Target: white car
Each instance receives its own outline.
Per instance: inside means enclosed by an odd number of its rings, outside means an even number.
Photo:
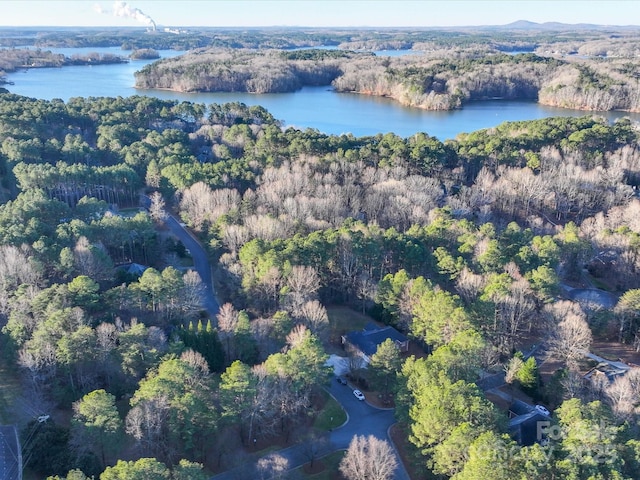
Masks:
[[[537,411],[547,416],[550,416],[550,414],[549,410],[545,407],[541,405],[536,405],[535,408]]]
[[[364,394],[359,390],[357,389],[353,391],[354,396],[359,400],[363,401],[364,399],[365,401],[365,397]]]

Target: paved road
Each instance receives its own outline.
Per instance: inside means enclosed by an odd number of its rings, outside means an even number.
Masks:
[[[328,433],[328,441],[317,456],[322,456],[336,450],[346,449],[355,435],[371,435],[384,440],[390,440],[388,436],[388,430],[396,421],[392,410],[388,409],[383,410],[375,408],[363,401],[359,401],[353,394],[353,389],[349,386],[341,385],[333,378],[328,390],[344,408],[348,416],[347,423]],[[294,445],[294,446],[266,455],[266,457],[277,455],[287,458],[290,470],[296,468],[310,461],[306,454],[304,445]],[[211,480],[245,480],[253,477],[252,469],[246,465],[214,476]],[[398,457],[398,467],[394,475],[395,480],[409,480],[409,476]]]
[[[219,306],[214,293],[212,277],[212,270],[209,262],[207,253],[197,240],[185,229],[175,217],[169,216],[164,222],[171,231],[184,245],[189,250],[194,262],[194,268],[200,276],[205,287],[203,306],[214,321],[219,310]]]
[[[592,304],[601,306],[602,308],[611,309],[615,307],[619,300],[618,296],[598,288],[574,288],[562,283],[561,287],[566,296],[570,299],[587,305]],[[588,281],[588,276],[585,276]]]
[[[348,416],[346,424],[328,433],[328,441],[318,453],[318,457],[322,456],[337,450],[346,449],[355,435],[372,435],[384,440],[390,440],[388,436],[388,430],[396,421],[392,410],[374,408],[367,403],[356,399],[350,386],[341,385],[333,378],[328,390],[344,408]],[[215,297],[213,287],[211,269],[206,252],[200,244],[180,223],[175,217],[170,216],[164,221],[171,231],[189,250],[194,261],[194,266],[206,287],[204,306],[213,319],[219,310],[219,305]],[[275,453],[287,458],[291,469],[301,466],[309,461],[305,445],[295,445]],[[247,464],[243,466],[214,476],[214,480],[245,480],[251,469],[247,470]],[[401,463],[398,457],[398,466],[394,475],[396,480],[409,480],[408,474]]]
[[[370,406],[367,402],[358,400],[353,394],[353,389],[348,385],[342,385],[333,379],[332,383],[328,389],[333,396],[343,407],[348,415],[348,420],[346,424],[341,427],[334,430],[330,433],[330,440],[335,449],[346,449],[354,435],[359,434],[373,435],[381,439],[388,439],[387,433],[390,426],[397,422],[394,417],[393,409],[380,409]]]

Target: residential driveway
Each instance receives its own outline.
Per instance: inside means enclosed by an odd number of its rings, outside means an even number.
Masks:
[[[603,308],[610,309],[615,307],[619,300],[618,296],[603,290],[595,288],[574,288],[562,283],[561,287],[567,297],[572,300],[576,301],[588,307],[599,306]]]
[[[344,408],[348,415],[348,422],[343,426],[330,432],[330,440],[335,449],[346,449],[354,435],[372,435],[384,440],[388,439],[387,432],[390,426],[396,422],[393,410],[387,409],[384,410],[372,407],[365,401],[358,400],[353,394],[353,388],[349,385],[342,385],[333,378],[328,390]]]
[[[348,417],[347,423],[341,427],[330,432],[330,441],[335,450],[346,449],[355,435],[373,435],[380,439],[389,441],[393,445],[388,434],[389,428],[396,423],[393,409],[381,409],[373,407],[366,402],[358,400],[353,394],[353,387],[349,385],[342,385],[333,378],[328,390],[332,395],[343,407],[347,413]],[[395,472],[394,480],[409,480],[409,476],[396,451],[396,458],[398,465]]]
[[[189,250],[194,262],[194,267],[201,279],[205,287],[203,306],[214,321],[219,309],[219,305],[215,297],[214,292],[212,278],[212,270],[209,262],[207,253],[197,240],[185,229],[175,217],[170,216],[164,220],[166,225],[171,231],[184,245]]]
[[[343,385],[338,383],[333,376],[327,389],[343,407],[348,416],[347,422],[342,426],[328,433],[328,444],[318,453],[318,457],[323,456],[333,451],[346,449],[355,435],[373,435],[378,438],[390,441],[388,434],[389,427],[396,422],[394,417],[393,410],[374,408],[364,401],[358,400],[353,394],[353,388],[349,385]],[[264,457],[279,455],[287,458],[290,470],[310,462],[303,445],[295,445],[269,454]],[[251,470],[244,466],[214,476],[211,480],[240,480],[252,478]],[[394,475],[395,480],[409,480],[409,476],[397,456],[398,466]]]

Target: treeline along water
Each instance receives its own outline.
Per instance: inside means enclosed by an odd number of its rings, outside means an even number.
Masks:
[[[55,69],[32,69],[7,75],[7,80],[14,83],[6,87],[13,93],[41,99],[59,98],[65,101],[72,97],[149,95],[164,99],[174,99],[208,104],[238,101],[250,105],[261,105],[286,125],[301,128],[314,128],[328,134],[350,133],[360,136],[391,132],[406,138],[417,132],[425,132],[442,140],[453,138],[459,133],[493,127],[505,121],[531,120],[554,116],[577,116],[591,114],[587,112],[542,106],[534,102],[492,100],[467,104],[462,110],[448,111],[429,111],[405,107],[390,99],[352,94],[338,94],[329,87],[306,87],[294,93],[262,94],[232,93],[185,93],[157,90],[139,90],[134,88],[134,73],[153,60],[133,60],[128,63],[109,65],[78,66]],[[115,48],[75,49],[52,49],[65,55],[86,54],[88,50],[127,56],[128,52]],[[640,114],[630,114],[623,112],[601,112],[611,120],[627,115],[633,120],[640,121]],[[169,51],[158,51],[162,57],[178,55],[183,52]]]

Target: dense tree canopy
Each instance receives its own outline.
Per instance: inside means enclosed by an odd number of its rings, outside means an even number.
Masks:
[[[0,319],[4,360],[23,375],[27,396],[41,408],[76,409],[72,427],[45,426],[39,435],[52,446],[51,455],[28,463],[43,475],[61,475],[74,468],[92,474],[109,464],[103,478],[194,478],[212,443],[221,465],[230,446],[277,435],[288,439],[306,423],[328,378],[327,347],[341,335],[333,321],[331,304],[349,305],[401,330],[424,352],[424,358],[403,358],[391,342],[383,343],[371,358],[369,381],[383,394],[396,394],[397,415],[408,433],[421,467],[451,478],[530,478],[634,478],[638,471],[636,436],[637,383],[633,375],[586,393],[572,380],[593,337],[639,345],[640,203],[634,193],[640,182],[637,127],[625,118],[612,124],[596,116],[509,123],[442,142],[422,132],[405,139],[391,133],[365,137],[325,135],[315,130],[284,129],[266,109],[239,104],[205,105],[140,97],[40,101],[3,93],[0,97]],[[538,395],[546,395],[537,375],[535,359],[516,362],[516,351],[531,341],[542,342],[563,368],[557,375],[557,421],[567,434],[550,445],[519,447],[505,437],[505,418],[475,384],[487,372],[502,372],[507,361],[515,383]],[[415,90],[425,74],[432,77],[422,88],[437,90],[447,70],[456,67],[468,81],[472,72],[514,68],[520,73],[578,69],[583,92],[609,83],[601,71],[530,56],[461,57],[412,70],[389,63],[387,75]],[[166,202],[162,209],[178,214],[209,252],[221,308],[215,319],[201,308],[201,278],[193,272],[190,252],[164,229],[157,208],[139,208],[141,193]],[[579,445],[597,447],[580,439],[581,427],[594,428],[603,420],[610,448],[623,460],[601,464],[586,456],[575,462]],[[369,55],[315,52],[277,54],[280,64],[299,63],[310,69],[317,59],[329,70],[341,61],[384,62]],[[616,309],[596,308],[564,298],[585,282],[600,283],[621,297]],[[115,463],[122,439],[141,460]],[[491,449],[516,449],[509,462],[483,455]],[[480,79],[472,96],[492,93]]]

